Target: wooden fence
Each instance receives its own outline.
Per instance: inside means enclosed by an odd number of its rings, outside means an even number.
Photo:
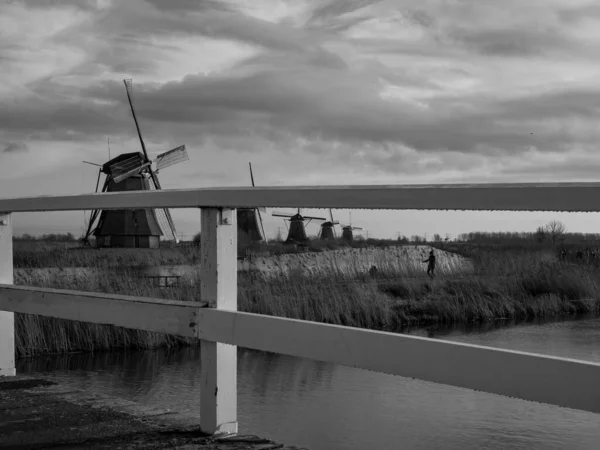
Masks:
[[[237,311],[237,245],[236,208],[268,207],[313,208],[553,211],[600,211],[600,183],[564,183],[560,184],[515,184],[368,186],[223,188],[145,191],[10,199],[0,199],[0,375],[15,375],[14,312],[47,316],[199,338],[201,347],[201,370],[200,427],[205,433],[237,433],[237,346],[333,363],[577,409],[600,413],[600,364],[582,361],[391,333],[246,313]],[[140,208],[201,208],[201,295],[196,303],[13,285],[12,212]]]

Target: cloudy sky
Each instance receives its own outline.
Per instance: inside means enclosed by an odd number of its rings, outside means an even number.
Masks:
[[[140,150],[122,79],[133,78],[136,109],[150,156],[186,143],[191,161],[163,170],[160,178],[164,188],[249,185],[247,162],[252,160],[257,184],[272,185],[534,181],[596,181],[600,163],[600,64],[600,4],[590,0],[255,0],[251,1],[215,0],[0,0],[0,197],[93,192],[98,170],[81,161],[108,161],[108,137],[112,154]],[[370,235],[457,233],[474,230],[530,230],[556,217],[571,230],[599,231],[600,219],[594,214],[423,212],[355,212],[352,222],[369,230]],[[82,231],[84,213],[17,214],[17,232]],[[173,213],[181,234],[192,235],[199,224],[198,211],[180,210]],[[267,219],[268,234],[274,235],[282,219]],[[347,210],[334,213],[343,223],[349,219]]]

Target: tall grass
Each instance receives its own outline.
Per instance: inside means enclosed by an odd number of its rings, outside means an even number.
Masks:
[[[378,262],[378,271],[374,279],[357,264],[352,264],[351,254],[344,257],[351,262],[342,268],[339,263],[341,256],[330,260],[316,272],[300,269],[284,270],[283,266],[272,275],[257,271],[239,273],[238,306],[241,311],[373,329],[398,330],[406,326],[482,321],[504,318],[528,318],[577,313],[598,313],[600,309],[600,277],[594,268],[559,262],[545,251],[499,250],[483,251],[472,257],[472,270],[464,273],[464,265],[457,256],[449,257],[439,268],[438,276],[434,281],[423,276],[425,267],[417,258]],[[151,286],[130,267],[133,260],[137,263],[145,257],[143,251],[134,254],[127,251],[110,250],[106,253],[94,249],[81,254],[81,260],[100,271],[100,276],[90,276],[85,271],[78,276],[56,277],[36,268],[40,260],[55,258],[60,265],[59,253],[48,254],[42,248],[26,251],[38,253],[39,257],[15,251],[15,267],[28,270],[26,276],[18,275],[17,283],[46,287],[174,299],[185,301],[197,300],[200,296],[200,283],[193,277],[174,287],[164,288]],[[39,354],[105,350],[130,347],[139,348],[171,347],[196,344],[195,340],[160,334],[22,314],[16,314],[16,343],[18,356],[30,356]],[[193,249],[179,255],[176,249],[170,249],[167,258],[185,260],[193,255]],[[32,265],[27,262],[32,258],[38,261]]]

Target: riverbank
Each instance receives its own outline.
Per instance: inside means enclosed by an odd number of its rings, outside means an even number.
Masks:
[[[474,259],[469,272],[458,270],[461,265],[439,267],[440,272],[434,281],[423,275],[423,269],[413,255],[407,256],[406,264],[380,265],[375,277],[355,268],[341,271],[334,260],[327,266],[321,266],[319,273],[282,270],[268,276],[259,271],[240,272],[238,284],[238,307],[241,311],[372,329],[400,330],[408,326],[478,322],[500,319],[522,319],[573,314],[596,314],[600,312],[600,277],[592,267],[580,266],[559,262],[546,252],[519,253],[497,251],[493,254]],[[18,357],[52,353],[108,350],[118,348],[139,348],[174,347],[197,344],[195,340],[155,333],[27,315],[16,314],[16,344]],[[151,285],[136,272],[125,267],[91,277],[87,274],[62,276],[20,268],[15,268],[15,283],[35,286],[164,298],[187,301],[199,299],[199,283],[192,277],[175,286],[162,288]]]
[[[61,448],[81,448],[112,449],[117,448],[140,449],[173,449],[177,448],[212,449],[271,449],[304,450],[297,447],[287,447],[270,440],[254,436],[212,437],[199,433],[196,418],[186,417],[175,411],[145,407],[110,396],[89,393],[39,377],[16,376],[0,379],[0,408],[3,412],[0,422],[0,446],[4,449],[45,448],[57,446]]]

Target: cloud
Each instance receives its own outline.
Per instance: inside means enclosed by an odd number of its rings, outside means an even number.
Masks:
[[[26,143],[22,142],[8,142],[8,143],[4,145],[3,153],[9,153],[24,152],[28,150],[28,147]]]
[[[0,68],[5,82],[0,87],[0,132],[4,142],[28,144],[29,152],[0,152],[1,164],[28,164],[24,177],[57,170],[59,158],[68,158],[73,168],[83,159],[100,162],[106,160],[106,137],[111,137],[112,153],[140,149],[122,80],[133,77],[136,110],[147,145],[153,154],[186,143],[191,160],[165,173],[164,185],[168,187],[247,184],[246,161],[253,161],[262,184],[372,182],[405,182],[538,179],[560,170],[560,177],[588,178],[598,139],[598,69],[592,57],[600,39],[597,24],[600,16],[590,3],[557,0],[452,2],[437,0],[353,0],[252,2],[131,0],[127,2],[107,1],[11,2],[0,16]],[[57,178],[53,188],[68,190]],[[3,176],[17,177],[6,168]]]

